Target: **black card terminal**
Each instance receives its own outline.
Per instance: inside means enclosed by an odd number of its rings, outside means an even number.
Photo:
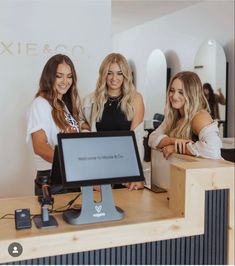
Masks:
[[[31,228],[32,225],[30,215],[30,209],[26,208],[24,209],[16,209],[15,212],[15,224],[16,230],[23,229]]]

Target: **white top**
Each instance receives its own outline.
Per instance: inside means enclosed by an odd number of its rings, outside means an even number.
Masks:
[[[27,121],[28,119],[27,130],[26,141],[32,143],[31,134],[37,131],[42,129],[45,133],[47,138],[48,144],[54,149],[55,145],[57,145],[57,135],[60,131],[60,130],[55,123],[52,116],[52,108],[48,101],[40,96],[35,98],[31,104],[27,114]],[[42,158],[38,155],[34,154],[35,161],[37,170],[49,170],[52,168],[52,164]],[[77,128],[77,131],[79,131],[77,127],[78,125],[74,119],[69,112],[67,108],[65,108],[65,118],[70,125],[74,128]]]
[[[198,135],[199,140],[194,143],[188,143],[187,146],[188,150],[195,156],[200,156],[204,158],[217,159],[221,159],[221,151],[222,143],[221,139],[219,135],[218,123],[216,121],[205,127],[199,132],[199,137]],[[151,148],[156,149],[162,139],[167,136],[165,133],[165,124],[163,120],[163,123],[154,131],[150,134],[149,141],[148,143]]]
[[[60,130],[56,125],[53,119],[52,114],[52,108],[48,101],[42,97],[40,95],[39,97],[35,98],[31,104],[28,112],[27,115],[28,120],[27,129],[26,141],[28,142],[32,142],[31,135],[33,133],[39,130],[43,129],[46,135],[47,139],[49,145],[54,149],[54,146],[57,145],[57,135],[60,131]],[[37,170],[49,170],[52,168],[52,164],[45,160],[41,157],[38,155],[34,154],[35,161]]]

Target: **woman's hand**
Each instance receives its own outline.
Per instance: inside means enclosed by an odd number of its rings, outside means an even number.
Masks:
[[[183,139],[176,139],[175,142],[175,152],[176,152],[180,154],[186,154],[186,144],[191,142],[192,144],[193,142],[194,141],[187,139],[189,140]]]
[[[165,159],[168,159],[169,158],[171,154],[176,152],[175,149],[175,145],[168,145],[163,148],[162,149],[163,155]]]
[[[145,188],[144,187],[144,182],[132,182],[123,184],[124,185],[130,190],[137,190]]]
[[[94,185],[93,187],[93,191],[97,191],[100,192],[101,190],[101,186],[99,185]]]
[[[162,148],[163,155],[165,159],[168,159],[172,153],[187,154],[187,146],[186,148],[187,143],[193,143],[193,141],[192,140],[180,139],[175,139],[175,143],[171,145],[168,145]]]

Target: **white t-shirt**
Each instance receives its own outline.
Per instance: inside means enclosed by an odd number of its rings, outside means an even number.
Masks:
[[[31,104],[27,116],[28,120],[26,141],[29,142],[27,143],[32,142],[31,135],[33,133],[37,131],[43,129],[47,137],[48,143],[53,149],[56,144],[57,146],[57,135],[60,131],[60,130],[56,125],[53,119],[52,114],[52,108],[48,101],[42,97],[40,96],[36,98],[35,98]],[[34,154],[36,166],[37,170],[49,170],[52,168],[52,164],[47,161],[46,161],[41,157],[35,154]]]

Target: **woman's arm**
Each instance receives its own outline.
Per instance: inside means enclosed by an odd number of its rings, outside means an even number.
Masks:
[[[84,132],[82,131],[86,132],[91,130],[90,126],[87,122],[83,122],[81,125],[81,132]]]
[[[196,156],[200,156],[205,158],[216,159],[220,159],[221,157],[221,152],[222,142],[219,135],[219,131],[217,122],[213,122],[213,120],[208,112],[202,111],[201,111],[194,117],[191,124],[193,132],[195,132],[199,137],[199,141],[198,141],[194,143],[188,143],[187,145],[187,149],[192,155]]]
[[[44,130],[41,129],[31,134],[32,138],[32,143],[34,151],[34,153],[38,155],[44,159],[45,160],[51,163],[53,162],[53,159],[54,151],[50,145],[48,144],[46,135],[44,131]]]
[[[134,96],[133,106],[134,108],[134,116],[131,125],[131,129],[129,130],[134,130],[137,126],[143,122],[144,116],[144,105],[142,95],[140,93],[136,92]]]
[[[220,105],[225,105],[226,104],[226,100],[220,88],[216,91],[219,93],[215,93],[215,97],[218,103],[222,104]]]
[[[213,122],[213,120],[209,113],[205,111],[199,111],[194,117],[191,122],[192,131],[198,136],[202,129],[209,125]]]
[[[161,149],[169,145],[173,145],[174,147],[176,139],[177,138],[173,138],[171,137],[165,136],[159,143],[156,148]]]
[[[81,129],[84,130],[92,131],[92,126],[93,122],[92,119],[92,112],[94,101],[94,92],[93,92],[86,96],[85,96],[82,102],[82,110],[84,118],[85,124],[81,126]]]
[[[165,119],[160,126],[150,134],[148,144],[151,148],[156,149],[161,149],[165,147],[166,146],[170,145],[174,145],[175,143],[175,138],[172,138],[166,135],[165,132]]]

